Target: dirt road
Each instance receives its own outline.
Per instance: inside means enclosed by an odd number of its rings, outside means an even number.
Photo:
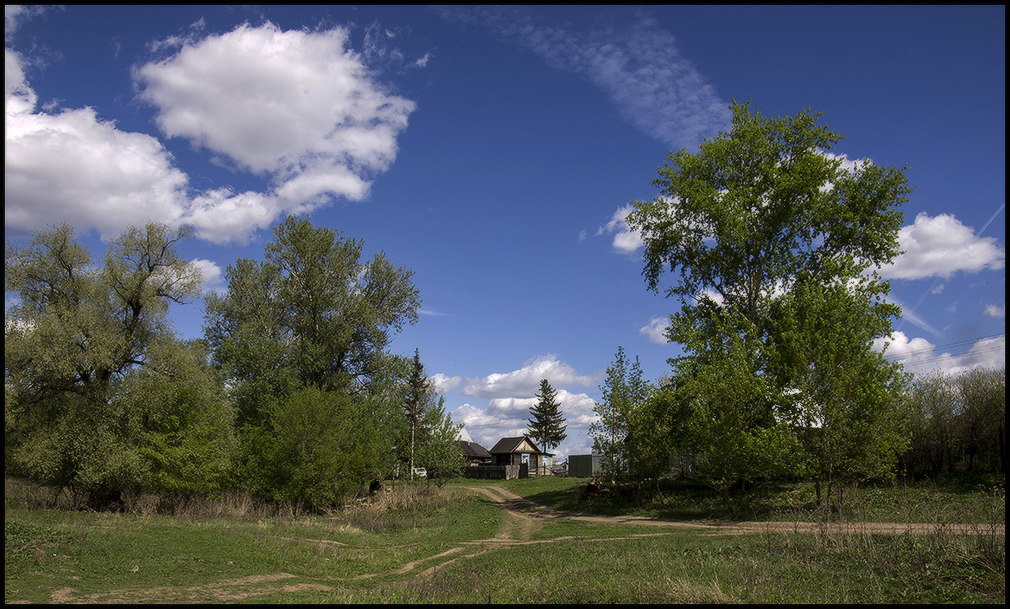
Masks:
[[[240,602],[262,595],[310,590],[335,593],[337,582],[369,579],[381,576],[429,577],[439,570],[457,562],[468,560],[507,547],[557,543],[577,539],[582,544],[674,535],[683,530],[695,530],[714,535],[735,535],[773,532],[787,533],[858,534],[928,534],[938,530],[958,534],[1004,533],[1004,525],[995,525],[999,529],[991,530],[984,525],[952,524],[854,522],[844,523],[676,521],[634,516],[603,516],[565,512],[534,503],[495,484],[463,487],[489,499],[504,510],[505,517],[497,534],[491,538],[464,542],[433,555],[410,561],[384,572],[363,574],[352,577],[308,577],[279,573],[224,580],[215,583],[189,587],[130,588],[94,594],[80,594],[72,588],[62,588],[52,593],[51,602],[98,603],[180,602]],[[618,536],[567,536],[533,539],[534,534],[543,527],[544,522],[553,519],[566,519],[604,525],[624,525],[657,528],[655,533],[634,533]],[[341,542],[284,537],[289,540],[347,546]]]
[[[600,524],[646,526],[663,528],[703,530],[715,534],[733,535],[769,532],[847,534],[927,534],[940,531],[956,534],[980,534],[993,532],[1004,535],[1005,526],[1001,524],[990,530],[990,526],[981,524],[931,523],[846,522],[842,523],[800,522],[734,521],[730,522],[697,520],[689,521],[675,521],[649,517],[631,516],[607,516],[569,513],[531,502],[499,486],[490,485],[478,487],[465,487],[470,490],[483,494],[502,506],[508,514],[529,519],[544,518],[563,518]]]

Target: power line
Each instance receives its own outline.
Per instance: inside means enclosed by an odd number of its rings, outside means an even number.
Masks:
[[[997,352],[1005,350],[1005,345],[1001,345],[978,350],[958,355],[950,354],[945,354],[919,361],[901,362],[906,365],[911,366],[915,366],[940,362],[945,360],[964,356],[965,355],[977,355]]]
[[[944,349],[950,347],[958,346],[973,342],[1005,336],[1005,333],[972,338],[941,345],[936,345],[929,348],[920,349],[892,355],[884,356],[885,359],[895,359],[907,357],[913,355],[924,353],[929,353],[938,349]]]

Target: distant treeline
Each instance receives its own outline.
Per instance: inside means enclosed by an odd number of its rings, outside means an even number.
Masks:
[[[938,373],[916,379],[909,392],[907,403],[907,429],[910,443],[908,451],[900,458],[903,471],[915,476],[932,476],[974,471],[1005,472],[1005,370],[976,369],[954,376]]]

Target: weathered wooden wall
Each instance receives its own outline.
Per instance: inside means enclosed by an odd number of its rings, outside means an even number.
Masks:
[[[483,479],[514,479],[519,477],[520,466],[516,465],[492,465],[488,466],[472,466],[464,469],[464,477],[468,478]]]

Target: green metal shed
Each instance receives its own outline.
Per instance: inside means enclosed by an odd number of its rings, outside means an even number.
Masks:
[[[592,477],[599,473],[600,467],[601,455],[594,455],[589,454],[585,455],[570,455],[568,459],[568,477]]]

